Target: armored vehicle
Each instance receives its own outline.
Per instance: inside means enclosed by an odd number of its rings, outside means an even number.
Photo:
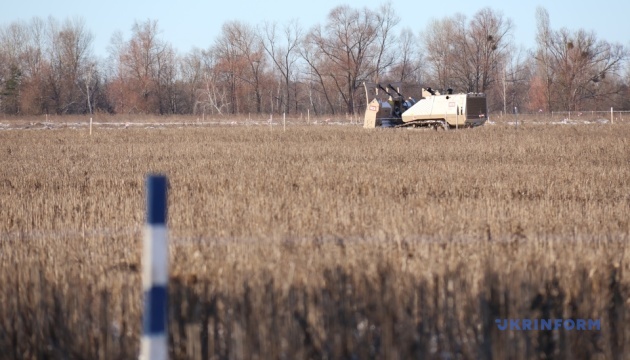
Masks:
[[[476,93],[459,93],[455,94],[449,89],[446,94],[442,95],[437,91],[430,88],[422,89],[422,95],[418,101],[410,97],[405,99],[399,90],[388,84],[388,89],[379,84],[375,85],[388,95],[387,99],[376,97],[368,103],[363,124],[365,128],[386,127],[431,127],[436,129],[467,128],[483,125],[488,119],[486,98],[484,94]],[[367,96],[367,84],[364,84]]]

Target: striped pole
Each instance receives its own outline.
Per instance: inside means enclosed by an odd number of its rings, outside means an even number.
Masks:
[[[168,315],[167,302],[168,267],[168,237],[166,224],[167,204],[167,180],[165,176],[153,175],[147,177],[146,183],[147,199],[147,216],[144,234],[143,249],[143,271],[142,278],[144,297],[143,330],[141,345],[140,359],[153,360],[168,359],[167,319]]]

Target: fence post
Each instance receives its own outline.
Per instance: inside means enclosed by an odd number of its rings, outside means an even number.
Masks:
[[[142,267],[143,265],[142,281],[144,298],[143,321],[143,329],[141,345],[140,359],[162,360],[168,359],[168,334],[167,330],[168,310],[167,304],[168,296],[168,234],[166,225],[167,209],[167,180],[165,176],[159,175],[149,175],[146,180],[146,222],[144,231]]]
[[[613,124],[614,115],[613,112],[613,107],[611,107],[611,124]]]

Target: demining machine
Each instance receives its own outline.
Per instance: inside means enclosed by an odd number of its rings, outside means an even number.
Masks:
[[[444,130],[456,128],[470,128],[483,125],[488,119],[486,96],[481,93],[453,93],[452,89],[447,89],[446,94],[440,94],[440,92],[429,87],[421,89],[421,97],[417,100],[411,97],[406,98],[400,93],[400,88],[395,87],[391,84],[384,84],[364,83],[367,106],[364,121],[364,128],[389,127],[426,127],[438,130]],[[372,88],[376,94],[370,102],[368,94]]]

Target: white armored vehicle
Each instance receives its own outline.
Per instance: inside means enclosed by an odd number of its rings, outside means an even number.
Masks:
[[[411,98],[405,100],[401,93],[389,83],[388,87],[396,94],[391,93],[380,84],[375,84],[388,95],[388,99],[380,99],[377,95],[367,106],[364,122],[364,128],[387,127],[432,127],[436,129],[462,128],[474,127],[482,125],[488,120],[486,98],[484,94],[472,93],[463,93],[453,94],[450,88],[444,96],[430,88],[422,89],[422,97],[418,100]],[[367,96],[367,84],[366,89]]]

